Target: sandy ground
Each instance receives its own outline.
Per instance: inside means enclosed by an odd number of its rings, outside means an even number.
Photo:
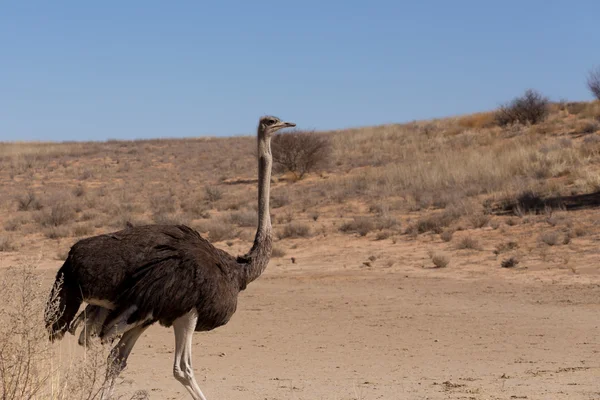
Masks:
[[[262,277],[241,294],[238,311],[229,324],[212,332],[195,334],[194,343],[194,365],[199,383],[208,399],[298,399],[592,399],[600,399],[600,281],[597,267],[588,267],[585,273],[575,273],[567,269],[522,268],[514,269],[491,268],[482,261],[482,252],[468,253],[445,269],[424,268],[425,247],[409,240],[392,246],[356,239],[339,239],[336,255],[324,248],[307,244],[297,250],[297,262],[293,265],[288,258],[274,260]],[[188,399],[188,393],[171,375],[174,339],[171,329],[154,326],[137,342],[124,375],[126,390],[146,389],[153,399]],[[378,260],[368,267],[361,263],[370,254],[378,254]],[[50,277],[61,262],[51,262],[45,267]],[[397,261],[393,265],[385,260],[391,257]],[[66,341],[76,342],[74,337],[67,336]]]

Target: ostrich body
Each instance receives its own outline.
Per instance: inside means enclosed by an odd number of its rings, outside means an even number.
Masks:
[[[236,310],[238,294],[251,282],[260,276],[268,264],[272,247],[272,232],[269,209],[269,198],[272,161],[270,142],[273,134],[283,128],[296,125],[271,116],[260,118],[258,129],[258,226],[252,249],[245,255],[237,258],[215,247],[194,230],[184,225],[150,225],[127,228],[116,232],[83,239],[73,245],[65,262],[56,275],[56,283],[50,297],[47,309],[52,310],[51,299],[58,303],[59,314],[52,317],[50,310],[46,314],[46,325],[52,340],[60,339],[68,329],[73,334],[79,323],[85,322],[86,327],[80,336],[80,344],[86,343],[90,336],[97,334],[104,344],[123,334],[111,353],[103,399],[110,398],[117,375],[124,369],[128,357],[136,341],[149,326],[156,322],[167,327],[173,326],[176,345],[173,371],[175,378],[183,384],[195,400],[206,400],[193,375],[191,359],[192,336],[194,331],[209,331],[227,323]],[[87,308],[75,319],[78,309],[83,301],[88,303]]]

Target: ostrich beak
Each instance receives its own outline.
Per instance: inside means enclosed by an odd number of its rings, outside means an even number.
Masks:
[[[282,128],[293,127],[297,126],[296,125],[295,123],[289,122],[281,122],[280,124]]]

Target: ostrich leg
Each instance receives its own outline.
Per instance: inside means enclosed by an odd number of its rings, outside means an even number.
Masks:
[[[142,334],[150,325],[150,324],[135,327],[124,333],[117,345],[111,350],[107,364],[106,380],[102,389],[102,393],[101,400],[109,400],[112,396],[116,379],[124,368],[126,367],[127,359],[132,349],[136,342]]]
[[[174,376],[188,391],[195,400],[206,400],[195,379],[192,364],[192,341],[198,317],[195,310],[190,311],[190,312],[174,321],[173,325],[175,336],[176,345],[173,372]]]

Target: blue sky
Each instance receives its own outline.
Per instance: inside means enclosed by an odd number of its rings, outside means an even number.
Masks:
[[[328,129],[408,121],[491,109],[532,87],[555,99],[583,100],[592,99],[585,86],[585,75],[593,65],[600,65],[600,2],[596,0],[564,2],[551,0],[359,1],[347,0],[259,1],[103,1],[29,1],[3,3],[0,15],[0,140],[93,140],[252,134],[259,116],[270,113],[295,122],[303,129]]]

